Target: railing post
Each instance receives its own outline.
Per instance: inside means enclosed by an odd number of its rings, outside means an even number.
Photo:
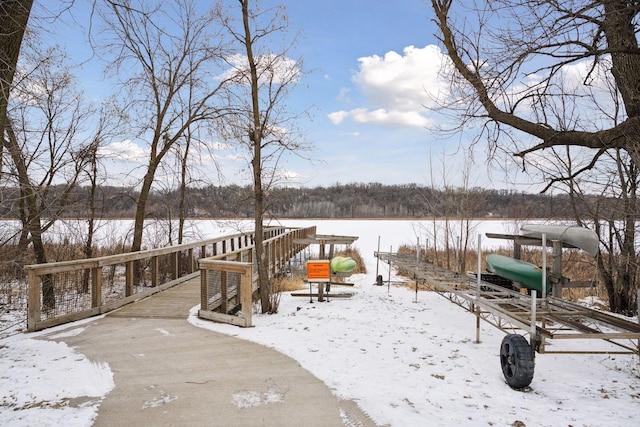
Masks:
[[[158,285],[159,277],[159,265],[158,256],[153,256],[151,259],[151,278],[152,286],[155,287]]]
[[[220,309],[221,313],[228,314],[228,272],[224,271],[221,271],[221,283],[220,281],[221,302]]]
[[[187,272],[189,274],[193,272],[195,269],[195,264],[194,249],[189,247],[188,252]]]
[[[254,326],[252,324],[252,282],[253,270],[252,266],[248,266],[245,271],[241,278],[241,305],[242,315],[246,321],[245,326],[248,327]]]
[[[171,274],[171,278],[174,280],[178,278],[179,277],[180,255],[180,251],[179,251],[171,253],[171,258],[172,260],[171,265],[172,269]]]
[[[209,300],[208,291],[208,270],[205,268],[200,268],[201,293],[201,310],[208,310],[208,298]]]
[[[134,273],[136,262],[135,260],[133,261],[127,261],[125,269],[126,282],[125,289],[125,296],[130,296],[134,294]]]
[[[40,286],[41,281],[39,276],[35,274],[32,270],[28,270],[28,279],[29,283],[28,296],[28,303],[27,330],[30,332],[36,331],[36,325],[41,319],[41,301],[40,297],[41,293]]]
[[[101,306],[102,302],[102,267],[96,267],[91,269],[91,288],[92,304],[92,308],[96,308]]]

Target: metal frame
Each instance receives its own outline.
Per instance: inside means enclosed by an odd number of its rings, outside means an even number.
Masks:
[[[438,293],[452,302],[473,313],[481,319],[507,333],[514,333],[517,329],[529,333],[531,346],[537,353],[560,354],[633,354],[640,355],[640,325],[610,314],[595,310],[552,296],[542,299],[534,299],[530,296],[480,280],[475,276],[460,274],[434,265],[424,260],[418,260],[415,256],[386,252],[376,252],[375,256],[382,261],[414,273],[417,281],[427,282],[433,285]],[[578,350],[547,349],[547,341],[556,340],[562,342],[584,339],[596,339],[603,340],[613,345],[614,350],[596,350],[584,345]]]

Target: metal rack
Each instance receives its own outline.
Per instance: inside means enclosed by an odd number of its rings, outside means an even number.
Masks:
[[[633,354],[640,355],[640,325],[617,316],[589,308],[552,296],[540,299],[497,285],[477,279],[477,275],[463,275],[437,266],[424,260],[418,260],[415,256],[386,252],[376,252],[375,256],[382,261],[413,274],[418,283],[430,283],[439,294],[456,304],[475,314],[479,318],[507,333],[522,331],[529,334],[532,349],[539,353],[606,354]],[[548,341],[556,340],[561,344],[570,340],[595,340],[603,340],[612,345],[602,349],[580,342],[579,348],[560,349],[561,345],[554,345],[552,350],[547,347]]]

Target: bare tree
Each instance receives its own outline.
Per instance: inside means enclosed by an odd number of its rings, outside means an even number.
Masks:
[[[183,141],[185,132],[196,123],[212,122],[218,116],[217,97],[225,81],[215,77],[220,75],[219,61],[224,51],[210,12],[199,14],[195,2],[188,0],[174,0],[170,2],[134,0],[110,1],[98,11],[106,25],[103,49],[111,52],[115,71],[122,80],[131,124],[131,131],[137,141],[147,146],[148,158],[137,201],[131,251],[141,250],[144,223],[148,200],[159,167],[172,148]]]
[[[639,163],[640,88],[637,84],[640,72],[640,50],[636,36],[637,18],[640,7],[636,2],[606,0],[589,2],[578,2],[500,0],[484,3],[484,9],[476,11],[477,23],[468,23],[471,13],[467,12],[461,20],[455,20],[452,8],[456,4],[458,12],[463,6],[452,0],[431,0],[442,42],[456,71],[468,84],[463,90],[468,101],[467,118],[485,118],[503,138],[508,136],[504,125],[532,136],[540,142],[519,150],[515,155],[523,157],[530,153],[555,146],[580,146],[595,149],[597,156],[601,149],[620,148],[626,150]],[[590,123],[593,129],[562,129],[545,112],[547,101],[560,97],[577,99],[582,93],[558,93],[556,89],[565,67],[582,63],[587,60],[586,67],[593,69],[602,64],[608,71],[608,78],[612,79],[622,99],[628,118],[614,126],[595,128],[598,123]],[[526,76],[540,78],[534,82],[526,80]],[[496,143],[498,134],[493,132],[492,142]],[[586,76],[585,85],[590,84],[590,76]]]
[[[97,220],[103,212],[105,205],[103,190],[101,184],[105,183],[108,178],[106,171],[102,168],[100,152],[101,148],[106,145],[109,140],[118,136],[117,131],[120,127],[119,120],[121,116],[113,104],[109,101],[104,103],[101,109],[90,141],[86,149],[87,162],[84,167],[84,181],[88,186],[88,196],[86,200],[87,229],[84,238],[84,246],[83,253],[86,258],[92,258],[94,254],[94,238],[98,227]],[[89,288],[90,270],[85,270],[83,277],[83,291],[88,292]]]
[[[22,254],[26,253],[27,247],[32,244],[34,258],[37,263],[47,263],[47,257],[43,237],[44,233],[69,209],[72,194],[84,166],[92,154],[87,148],[87,143],[80,133],[92,114],[92,109],[85,103],[63,54],[56,48],[49,48],[44,52],[28,50],[21,61],[22,66],[20,78],[14,80],[5,126],[5,145],[10,159],[9,168],[3,175],[3,185],[16,185],[19,190],[16,200],[22,224],[22,232],[19,244]],[[43,305],[52,309],[55,305],[53,288],[45,277],[43,281]],[[31,47],[36,48],[39,43],[30,43]]]
[[[633,165],[640,165],[640,82],[640,50],[637,37],[640,3],[621,0],[569,1],[542,0],[538,1],[506,0],[466,3],[450,0],[431,0],[441,39],[450,60],[453,98],[448,106],[458,108],[461,128],[474,119],[485,123],[478,138],[488,137],[490,152],[512,153],[523,161],[557,148],[572,147],[589,151],[590,159],[581,166],[573,169],[570,177],[564,177],[564,182],[575,182],[576,177],[592,169],[605,155],[615,159],[615,150],[623,150]],[[596,86],[614,87],[614,99],[603,100],[608,96],[590,97],[589,92]],[[603,113],[606,104],[611,108],[619,101],[621,121]],[[626,292],[628,285],[618,279],[614,292]],[[634,229],[625,228],[629,239],[634,240]],[[611,310],[627,312],[628,307],[612,306]],[[622,257],[635,258],[635,250],[629,253],[622,253]],[[629,276],[628,272],[618,275],[619,279]],[[623,215],[638,215],[630,210]],[[576,70],[584,70],[576,79]]]
[[[302,76],[301,61],[292,59],[287,56],[292,46],[292,42],[283,41],[284,45],[277,50],[273,48],[277,38],[287,35],[288,21],[283,8],[261,10],[257,1],[238,0],[241,12],[241,22],[233,21],[221,6],[219,10],[220,20],[234,40],[241,46],[242,53],[229,57],[234,84],[229,95],[229,103],[234,113],[226,117],[224,132],[226,139],[239,141],[247,147],[250,154],[253,185],[255,247],[260,285],[260,296],[263,314],[277,309],[270,302],[271,288],[266,255],[263,248],[264,232],[264,218],[268,208],[266,196],[269,188],[273,187],[279,180],[280,163],[285,153],[299,153],[306,148],[295,127],[296,116],[287,110],[285,102],[289,93]]]

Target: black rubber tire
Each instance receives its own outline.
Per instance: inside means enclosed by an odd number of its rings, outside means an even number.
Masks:
[[[531,347],[528,342],[522,335],[514,334],[507,334],[502,341],[500,352],[500,361],[504,377],[508,385],[514,389],[521,389],[530,385],[533,378],[535,363]]]

